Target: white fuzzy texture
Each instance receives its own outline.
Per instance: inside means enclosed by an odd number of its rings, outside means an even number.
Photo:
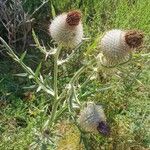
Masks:
[[[104,121],[105,123],[106,119],[104,112],[102,108],[102,106],[98,105],[94,104],[96,103],[91,102],[87,104],[87,107],[82,110],[79,117],[78,122],[81,127],[86,131],[88,132],[92,132],[96,133],[98,132],[97,129],[98,126],[101,121]]]
[[[61,44],[65,47],[67,47],[71,48],[75,47],[82,41],[83,35],[83,27],[81,22],[81,20],[77,26],[73,26],[73,27],[68,25],[66,22],[67,14],[65,13],[63,14],[62,14],[56,17],[52,22],[49,28],[50,34],[53,39],[59,44]]]
[[[130,48],[128,46],[125,42],[125,32],[121,30],[120,30],[115,29],[111,30],[107,32],[106,33],[101,40],[101,46],[102,52],[105,58],[105,63],[108,65],[113,65],[121,63],[124,61],[126,61],[129,57]]]

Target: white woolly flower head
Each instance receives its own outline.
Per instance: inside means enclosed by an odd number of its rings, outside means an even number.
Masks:
[[[106,122],[106,117],[103,110],[102,106],[98,105],[97,105],[93,102],[88,102],[86,107],[82,110],[78,119],[78,122],[79,124],[85,131],[90,132],[97,133],[99,132],[104,135],[108,135],[109,133],[109,128]]]
[[[143,35],[141,32],[133,30],[127,31],[123,31],[118,29],[114,29],[105,33],[105,34],[102,38],[100,42],[100,46],[104,57],[103,62],[106,66],[113,66],[119,64],[120,64],[129,60],[131,54],[133,50],[134,49],[140,46],[143,42]]]
[[[61,44],[65,47],[69,48],[73,48],[77,46],[82,41],[83,37],[83,28],[81,20],[81,14],[80,12],[75,10],[76,11],[71,11],[67,13],[64,13],[54,18],[54,19],[51,23],[49,29],[50,34],[54,41],[55,41],[59,44]]]

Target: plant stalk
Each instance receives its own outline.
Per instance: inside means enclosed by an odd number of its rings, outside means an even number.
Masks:
[[[71,114],[74,115],[71,113],[74,113],[70,110],[72,110],[72,98],[74,95],[74,83],[79,77],[87,68],[88,67],[91,65],[95,64],[96,60],[95,62],[95,58],[93,59],[88,63],[81,67],[74,75],[71,79],[69,83],[69,88],[67,94],[67,98],[66,98],[68,102],[68,107]],[[59,104],[62,99],[62,96],[63,98],[65,94],[63,94],[67,91],[66,90],[65,88],[64,90],[60,95],[57,100],[57,104]]]
[[[55,119],[57,109],[59,104],[58,97],[58,84],[57,86],[58,82],[58,61],[61,48],[61,46],[59,47],[58,48],[55,54],[54,55],[54,83],[53,84],[54,88],[53,86],[54,90],[54,101],[52,111],[50,120],[49,125],[51,127],[52,127]]]

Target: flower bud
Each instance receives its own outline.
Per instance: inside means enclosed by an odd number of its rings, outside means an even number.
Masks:
[[[123,63],[124,62],[128,61],[133,50],[134,49],[140,47],[143,42],[143,35],[141,32],[133,30],[128,31],[124,31],[116,29],[114,29],[107,32],[106,33],[102,38],[101,41],[101,46],[102,52],[104,56],[105,59],[103,60],[106,65],[111,66]]]
[[[96,103],[90,102],[89,102],[85,108],[81,111],[78,121],[79,125],[86,131],[89,132],[98,133],[98,132],[104,135],[108,135],[109,133],[109,128],[106,122],[106,119],[102,106],[98,105],[94,104]]]
[[[83,36],[83,27],[81,21],[81,14],[80,12],[75,10],[76,11],[71,11],[67,13],[64,13],[60,15],[55,18],[54,19],[50,25],[49,29],[51,37],[54,38],[52,39],[58,43],[56,44],[61,44],[65,47],[69,48],[73,48],[77,46],[80,42],[81,43]]]

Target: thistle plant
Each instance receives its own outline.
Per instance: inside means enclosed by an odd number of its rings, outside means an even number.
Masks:
[[[67,84],[62,87],[66,87],[61,90],[58,85],[58,73],[59,67],[63,66],[65,62],[70,60],[70,58],[74,56],[72,53],[63,61],[60,54],[64,49],[76,49],[72,52],[75,54],[78,47],[83,41],[83,29],[81,19],[81,12],[77,11],[72,11],[67,13],[64,13],[54,18],[49,28],[50,34],[52,38],[56,43],[58,47],[52,48],[48,51],[45,46],[41,45],[34,31],[33,32],[33,36],[35,43],[36,47],[44,54],[46,59],[49,59],[49,56],[53,56],[54,63],[53,66],[53,76],[52,80],[53,82],[53,86],[47,84],[46,80],[40,72],[41,64],[37,67],[38,68],[34,71],[23,62],[26,52],[22,54],[21,58],[18,57],[7,43],[1,38],[0,39],[3,45],[6,49],[8,54],[18,63],[22,66],[25,71],[30,79],[34,79],[38,86],[37,91],[42,90],[48,94],[52,97],[52,110],[48,120],[44,122],[43,128],[46,129],[48,128],[52,131],[59,118],[66,112],[70,115],[72,120],[76,124],[80,131],[84,130],[88,132],[99,133],[105,135],[109,135],[109,128],[106,122],[106,117],[103,108],[93,102],[88,103],[86,108],[82,110],[79,116],[76,111],[76,107],[80,110],[82,104],[78,98],[78,94],[77,93],[83,85],[85,86],[88,82],[86,81],[77,87],[76,83],[79,79],[82,73],[86,71],[89,67],[91,69],[95,67],[99,64],[103,67],[111,68],[112,67],[118,67],[116,66],[128,62],[132,57],[132,50],[138,47],[142,44],[143,40],[143,36],[142,32],[132,31],[112,30],[107,32],[102,38],[100,42],[100,49],[98,57],[96,56],[92,59],[83,64],[83,65],[79,70],[75,72],[70,81],[66,83]]]

